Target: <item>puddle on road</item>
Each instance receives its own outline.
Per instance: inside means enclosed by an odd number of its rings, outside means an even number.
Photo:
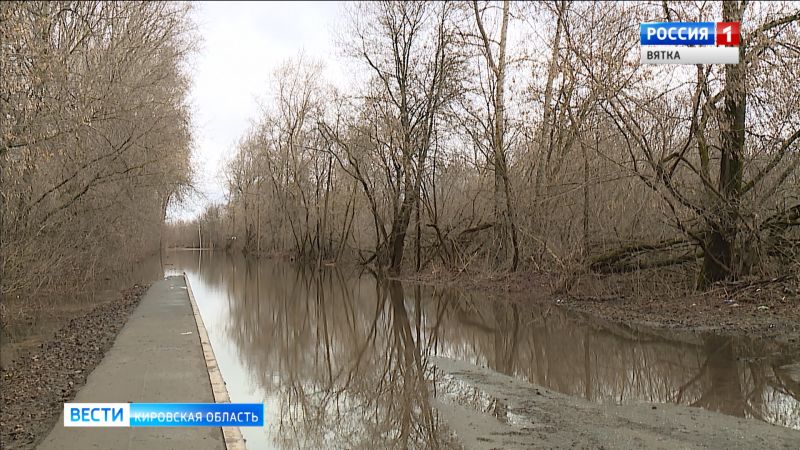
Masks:
[[[779,346],[714,336],[681,335],[593,321],[567,313],[556,307],[538,308],[490,300],[455,290],[377,281],[369,275],[348,274],[331,267],[317,272],[281,262],[248,260],[221,253],[178,251],[167,254],[166,274],[186,271],[233,402],[265,402],[267,427],[242,429],[250,448],[454,447],[458,441],[432,403],[441,401],[468,407],[521,430],[535,426],[509,405],[438,371],[428,358],[434,355],[457,359],[593,402],[615,404],[646,402],[683,404],[800,429],[800,358],[782,353]]]

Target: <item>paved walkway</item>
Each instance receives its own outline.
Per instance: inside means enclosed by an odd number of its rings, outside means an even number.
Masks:
[[[90,375],[85,386],[80,390],[72,402],[214,402],[211,385],[188,294],[183,276],[175,276],[153,283],[102,361]],[[38,448],[43,449],[162,449],[221,450],[225,448],[221,429],[209,427],[113,428],[64,428],[62,415],[55,427]]]

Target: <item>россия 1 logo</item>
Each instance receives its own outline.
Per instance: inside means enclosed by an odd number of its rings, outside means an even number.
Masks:
[[[740,22],[653,22],[655,23],[640,23],[640,47],[642,64],[739,64]]]

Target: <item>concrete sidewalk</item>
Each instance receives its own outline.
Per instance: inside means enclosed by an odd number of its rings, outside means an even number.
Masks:
[[[210,381],[184,277],[175,276],[153,283],[118,336],[113,346],[88,378],[86,384],[80,390],[72,402],[214,402]],[[62,415],[55,427],[41,444],[39,449],[189,449],[194,450],[225,449],[221,428],[207,427],[137,428],[64,428]]]

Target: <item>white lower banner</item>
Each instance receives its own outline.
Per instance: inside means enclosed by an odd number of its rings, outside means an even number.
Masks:
[[[699,47],[677,46],[641,46],[641,64],[683,64],[687,65],[704,64],[738,64],[739,60],[739,47],[713,47],[709,46]]]

